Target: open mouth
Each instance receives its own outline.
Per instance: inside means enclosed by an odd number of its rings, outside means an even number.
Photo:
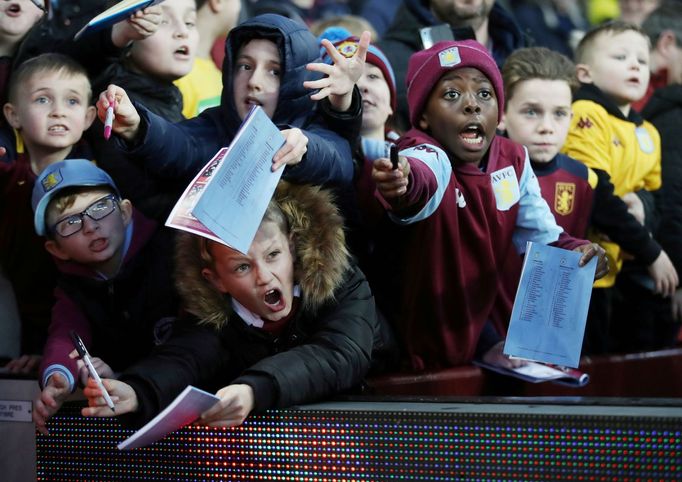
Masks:
[[[63,125],[53,125],[48,128],[48,132],[53,133],[60,133],[68,131],[67,127]]]
[[[276,307],[281,304],[282,300],[282,296],[281,292],[277,289],[273,289],[266,292],[264,297],[264,301],[268,306]]]
[[[189,48],[186,46],[182,46],[180,47],[174,51],[174,54],[182,56],[188,56],[189,54]]]
[[[20,13],[21,11],[21,6],[18,4],[10,4],[6,10],[6,12],[9,14],[13,14],[15,15]]]
[[[464,130],[460,132],[459,136],[462,141],[468,145],[477,146],[481,145],[483,143],[485,136],[485,132],[480,124],[471,124],[466,126]]]
[[[90,247],[91,251],[96,252],[100,252],[105,250],[108,246],[108,242],[107,238],[98,238],[90,243]]]

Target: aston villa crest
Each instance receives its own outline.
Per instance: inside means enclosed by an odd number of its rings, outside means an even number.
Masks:
[[[555,189],[555,200],[554,207],[556,213],[564,216],[569,214],[573,211],[576,187],[575,183],[569,183],[557,182]]]

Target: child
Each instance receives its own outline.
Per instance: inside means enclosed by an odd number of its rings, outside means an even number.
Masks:
[[[242,254],[224,245],[194,235],[182,234],[176,249],[176,276],[184,307],[199,323],[192,321],[149,357],[125,372],[118,380],[105,380],[104,385],[116,401],[116,415],[128,413],[138,423],[148,420],[168,404],[189,384],[211,389],[222,387],[217,393],[221,401],[202,415],[201,421],[212,426],[237,426],[251,413],[315,401],[356,386],[367,372],[384,333],[377,320],[373,298],[362,272],[352,265],[344,243],[343,222],[327,191],[311,186],[298,186],[280,183],[247,254]],[[90,407],[82,410],[83,416],[111,416],[115,414],[101,403],[99,388],[90,383],[85,391]]]
[[[7,84],[10,76],[13,59],[19,45],[26,35],[29,30],[40,20],[43,15],[43,11],[31,0],[17,0],[13,2],[3,2],[2,8],[0,8],[0,103],[4,104],[6,100]]]
[[[573,105],[573,117],[563,152],[583,162],[595,171],[603,184],[623,201],[615,199],[614,204],[627,203],[633,210],[640,203],[636,192],[657,190],[661,186],[660,141],[657,130],[631,108],[631,104],[645,94],[649,77],[649,40],[639,27],[615,21],[607,23],[593,29],[582,39],[576,52],[577,76],[581,84]],[[623,248],[647,267],[654,291],[664,296],[672,296],[678,283],[678,276],[668,256],[643,225],[624,233],[624,239],[610,239],[610,233],[596,232],[593,237],[606,249],[610,265],[609,275],[597,282],[593,291],[586,335],[591,353],[607,352],[610,348],[609,332],[612,289],[624,258]],[[632,216],[622,208],[612,215],[612,224],[633,225]]]
[[[559,225],[570,235],[581,238],[587,237],[587,228],[590,222],[597,179],[596,174],[583,164],[559,152],[565,141],[571,118],[572,93],[577,87],[575,65],[564,55],[543,47],[518,49],[508,57],[502,69],[505,93],[505,102],[503,119],[498,128],[506,133],[509,139],[526,147],[531,166],[538,179],[542,195]],[[493,318],[495,327],[502,333],[506,333],[522,266],[522,257],[511,256],[506,259],[501,276],[501,284]],[[608,219],[611,210],[605,213]]]
[[[386,241],[375,250],[381,254],[398,247],[397,259],[404,261],[392,271],[384,271],[383,305],[403,339],[412,369],[439,368],[467,363],[481,355],[487,362],[508,367],[518,365],[518,360],[510,360],[502,355],[502,345],[490,322],[491,311],[497,295],[500,269],[507,257],[524,251],[527,240],[582,251],[581,266],[596,255],[599,259],[596,277],[603,276],[606,266],[603,250],[596,245],[567,236],[556,223],[540,191],[524,148],[494,133],[503,113],[503,85],[499,70],[485,47],[474,41],[446,41],[414,54],[410,59],[407,79],[411,129],[399,141],[401,152],[398,169],[393,169],[389,159],[375,160],[372,175],[377,184],[379,200],[384,204],[395,224],[403,227],[397,234],[387,233]]]
[[[571,107],[572,93],[578,86],[574,64],[564,55],[543,47],[520,49],[511,54],[502,69],[505,92],[504,117],[498,128],[505,131],[509,139],[526,146],[533,171],[538,178],[543,197],[547,202],[558,224],[568,233],[575,237],[586,238],[597,178],[594,172],[583,164],[559,152],[566,140],[572,115]]]
[[[154,34],[141,40],[134,41],[119,62],[112,63],[95,85],[96,92],[105,89],[107,84],[114,83],[124,87],[132,99],[172,122],[183,120],[181,94],[173,82],[189,73],[193,66],[200,35],[196,28],[196,0],[165,0],[158,5],[161,9],[161,24]]]
[[[196,0],[166,0],[160,4],[162,21],[157,31],[147,38],[133,42],[126,54],[117,62],[112,63],[95,85],[97,91],[104,90],[109,83],[122,86],[133,101],[143,105],[152,112],[171,122],[178,122],[184,119],[182,112],[182,93],[172,82],[191,72],[200,35],[196,27]],[[165,219],[184,186],[151,176],[129,158],[121,153],[114,144],[103,137],[103,127],[99,122],[89,134],[88,138],[95,151],[99,166],[110,174],[125,197],[129,198],[146,216],[159,220]]]
[[[157,225],[138,214],[128,200],[120,198],[117,188],[109,176],[91,162],[83,159],[70,159],[49,165],[36,180],[31,201],[36,233],[46,237],[45,248],[54,258],[61,273],[55,296],[49,333],[40,369],[41,396],[36,400],[33,416],[38,430],[46,434],[45,422],[76,387],[76,382],[87,379],[87,370],[68,355],[75,349],[68,334],[74,329],[98,358],[96,367],[100,375],[111,377],[148,353],[153,345],[163,339],[170,318],[177,313],[169,262],[172,246],[167,232],[157,230]]]
[[[181,92],[183,97],[183,116],[188,119],[194,117],[207,108],[219,106],[222,87],[222,81],[221,72],[211,57],[211,50],[216,41],[230,31],[237,23],[241,9],[241,0],[197,0],[197,29],[200,33],[194,64],[190,73],[174,82]]]
[[[372,254],[374,234],[377,225],[376,221],[383,215],[383,209],[374,197],[375,185],[371,178],[372,163],[376,158],[389,157],[390,145],[398,139],[399,134],[390,129],[390,119],[396,107],[396,90],[395,77],[391,65],[382,51],[375,46],[369,45],[363,72],[356,84],[362,96],[362,122],[360,130],[360,142],[355,151],[356,175],[351,207],[345,210],[348,243],[353,254],[358,258],[358,262],[370,280],[372,279]],[[332,41],[338,52],[346,58],[352,58],[359,50],[359,39],[341,27],[333,27],[322,33],[321,37]]]
[[[253,105],[261,105],[286,138],[286,143],[273,158],[273,170],[288,164],[284,177],[293,181],[317,183],[349,183],[354,172],[348,143],[332,130],[345,133],[348,140],[356,137],[361,114],[359,95],[352,95],[353,87],[364,62],[364,50],[369,42],[368,34],[363,42],[363,48],[353,60],[346,62],[335,52],[334,59],[340,61],[333,66],[314,63],[318,58],[317,43],[306,27],[279,15],[265,14],[248,20],[231,31],[226,42],[226,55],[223,67],[223,91],[220,107],[208,109],[196,118],[173,125],[138,105],[134,107],[123,90],[115,86],[102,93],[97,104],[99,115],[103,120],[107,106],[115,104],[113,131],[124,140],[118,144],[152,171],[170,177],[188,180],[222,147],[230,143],[242,120]],[[319,71],[329,75],[320,79],[312,71]],[[321,89],[310,97],[307,89]],[[316,106],[314,101],[328,98]]]
[[[53,264],[43,247],[43,241],[33,230],[33,213],[30,207],[31,194],[36,177],[50,164],[71,157],[90,157],[90,148],[81,139],[83,133],[91,124],[95,116],[95,108],[90,105],[91,91],[89,80],[83,67],[70,58],[59,54],[44,54],[25,62],[13,73],[9,87],[9,102],[4,105],[4,114],[9,124],[17,134],[9,161],[0,163],[0,185],[2,200],[0,204],[0,263],[15,292],[22,323],[22,357],[8,366],[15,371],[35,367],[38,355],[42,349],[49,317],[56,274]]]

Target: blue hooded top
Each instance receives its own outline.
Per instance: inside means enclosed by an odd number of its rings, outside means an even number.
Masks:
[[[252,39],[270,39],[278,46],[282,64],[278,102],[272,120],[281,129],[296,127],[302,130],[308,138],[307,152],[299,164],[286,167],[283,177],[293,182],[336,185],[352,183],[353,165],[350,145],[346,139],[353,137],[354,128],[343,123],[350,119],[361,121],[361,114],[349,116],[342,113],[336,119],[330,108],[324,106],[326,99],[318,103],[310,99],[311,91],[303,87],[303,81],[319,79],[320,74],[306,70],[306,64],[320,61],[318,43],[307,27],[285,17],[273,14],[264,14],[246,21],[233,29],[226,40],[226,53],[223,65],[223,90],[220,106],[206,109],[198,117],[173,124],[147,110],[143,105],[136,104],[141,120],[141,136],[133,147],[118,139],[119,147],[155,174],[171,178],[191,180],[219,149],[230,144],[241,123],[234,101],[233,82],[234,60],[240,47]],[[331,130],[332,125],[338,131],[343,130],[344,138]],[[359,104],[354,95],[353,105]]]

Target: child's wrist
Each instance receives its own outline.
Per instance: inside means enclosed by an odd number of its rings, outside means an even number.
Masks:
[[[341,95],[330,95],[329,99],[332,110],[339,112],[345,112],[349,110],[352,104],[352,91],[348,93]]]

